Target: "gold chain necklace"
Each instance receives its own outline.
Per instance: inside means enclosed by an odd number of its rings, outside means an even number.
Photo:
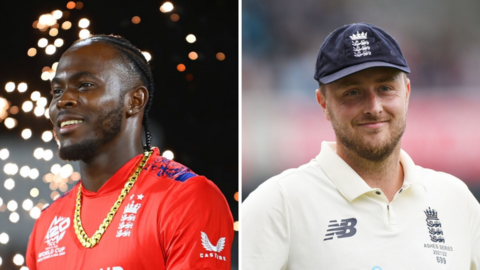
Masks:
[[[77,195],[76,204],[74,218],[74,227],[77,237],[83,246],[87,248],[92,248],[99,243],[101,238],[110,224],[123,201],[136,181],[140,173],[143,169],[152,153],[152,151],[148,151],[150,152],[145,152],[143,157],[134,173],[130,177],[121,192],[121,193],[105,219],[91,238],[89,238],[83,228],[80,215],[81,209],[81,190],[82,186],[80,182]]]

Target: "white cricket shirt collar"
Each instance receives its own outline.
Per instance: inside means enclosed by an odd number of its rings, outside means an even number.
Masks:
[[[370,187],[346,162],[336,154],[336,142],[328,142],[324,141],[321,145],[321,149],[320,153],[316,158],[325,173],[337,188],[342,195],[350,202],[354,200],[358,197],[366,193],[378,190]],[[422,186],[426,190],[425,185],[421,182],[414,163],[407,153],[401,150],[400,159],[400,163],[402,164],[404,172],[404,182],[402,188],[407,188],[412,185],[417,184]]]

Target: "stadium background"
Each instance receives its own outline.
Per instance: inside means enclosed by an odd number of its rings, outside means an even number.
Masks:
[[[372,23],[384,29],[394,37],[400,45],[412,72],[409,76],[412,86],[406,131],[402,140],[402,147],[413,159],[417,165],[452,174],[466,182],[478,200],[480,197],[480,121],[478,117],[480,113],[480,32],[479,1],[467,0],[453,2],[448,0],[364,1],[342,0],[302,1],[274,0],[242,0],[242,199],[267,179],[289,168],[294,168],[307,163],[319,153],[321,141],[335,139],[331,123],[327,122],[314,96],[318,85],[313,78],[315,61],[322,42],[329,33],[342,25],[358,22]]]
[[[0,2],[0,24],[1,28],[0,53],[0,269],[20,269],[25,265],[24,257],[29,235],[41,209],[71,188],[79,180],[78,165],[61,161],[56,155],[57,146],[50,134],[51,124],[44,114],[46,100],[50,100],[49,77],[54,74],[55,64],[61,55],[78,38],[81,30],[86,29],[93,34],[114,34],[124,36],[140,49],[150,54],[155,82],[154,102],[150,115],[152,124],[153,142],[163,152],[170,150],[175,160],[208,177],[221,189],[231,208],[235,221],[238,220],[238,17],[238,2],[223,0],[191,1],[183,0],[170,0],[173,10],[163,1],[143,1],[139,0],[103,1],[85,0],[81,2],[57,1],[22,1],[9,0]],[[238,269],[238,247],[237,232],[232,251],[232,269]],[[85,28],[79,27],[81,18],[89,19],[89,25]],[[56,10],[62,11],[62,16],[53,24],[52,17],[58,17],[60,13],[51,13]],[[39,41],[42,37],[47,39],[47,48]],[[61,42],[54,43],[60,37],[64,45],[57,47]],[[38,25],[39,21],[53,25]],[[80,26],[86,26],[85,19]],[[53,15],[40,18],[44,14]]]

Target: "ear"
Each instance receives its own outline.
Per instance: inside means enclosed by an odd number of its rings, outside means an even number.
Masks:
[[[409,78],[406,78],[406,105],[408,108],[410,94],[411,90],[410,78],[409,80]]]
[[[126,107],[127,112],[127,116],[132,116],[138,114],[138,113],[143,111],[149,98],[149,93],[147,89],[143,86],[139,86],[127,92],[126,97],[125,95],[127,108]]]
[[[330,116],[327,107],[326,97],[325,96],[320,89],[317,89],[316,92],[316,96],[318,104],[320,105],[325,116],[328,121],[332,120],[330,118]]]

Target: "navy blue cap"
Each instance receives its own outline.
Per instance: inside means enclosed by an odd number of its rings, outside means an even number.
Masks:
[[[314,78],[322,84],[328,84],[349,75],[362,70],[374,67],[390,67],[398,69],[410,74],[410,69],[395,39],[383,30],[371,24],[365,23],[357,23],[340,27],[330,34],[325,40],[321,47],[317,58]]]

